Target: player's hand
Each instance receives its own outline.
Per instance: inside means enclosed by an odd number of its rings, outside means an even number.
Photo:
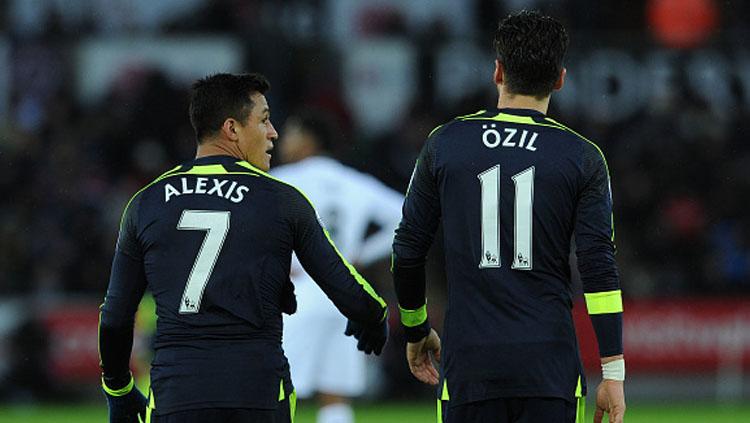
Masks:
[[[406,355],[411,373],[419,380],[424,383],[435,385],[439,384],[439,374],[433,364],[432,360],[433,356],[436,362],[440,363],[441,345],[440,338],[435,330],[431,329],[429,334],[418,342],[412,343],[407,343],[406,350]]]
[[[349,319],[345,332],[345,336],[354,336],[358,341],[357,346],[358,350],[365,352],[365,354],[371,354],[380,355],[387,341],[389,331],[387,315],[382,321],[374,325],[364,325]]]
[[[605,411],[608,415],[610,423],[622,423],[626,408],[624,394],[624,386],[623,381],[619,381],[604,379],[597,388],[596,397],[596,410],[594,416],[594,423],[602,423],[603,417]]]
[[[109,423],[142,423],[146,421],[145,417],[148,401],[140,391],[135,387],[128,393],[121,396],[114,396],[104,392],[108,402],[109,416]]]

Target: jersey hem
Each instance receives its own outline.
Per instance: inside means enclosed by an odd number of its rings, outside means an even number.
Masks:
[[[162,416],[174,413],[200,409],[210,409],[214,408],[229,409],[249,409],[272,410],[278,409],[278,405],[284,401],[277,401],[274,405],[242,402],[232,402],[216,401],[214,402],[208,402],[194,403],[182,405],[177,405],[170,407],[165,407],[155,408],[152,413],[154,416]]]
[[[533,389],[525,390],[515,390],[501,389],[487,392],[482,395],[476,395],[465,397],[459,397],[458,399],[453,391],[451,393],[451,399],[445,402],[450,406],[464,405],[471,403],[503,398],[555,398],[562,399],[575,405],[577,399],[574,394],[566,395],[556,391],[541,391]],[[587,395],[584,391],[583,396]]]

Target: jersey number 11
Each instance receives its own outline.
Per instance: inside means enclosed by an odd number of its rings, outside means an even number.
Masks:
[[[499,212],[500,200],[500,165],[495,165],[478,175],[481,187],[481,238],[482,254],[480,259],[479,268],[497,268],[501,267],[500,252],[500,217]],[[515,187],[514,216],[514,253],[511,268],[518,270],[532,270],[532,231],[534,187],[534,167],[532,166],[512,176]]]

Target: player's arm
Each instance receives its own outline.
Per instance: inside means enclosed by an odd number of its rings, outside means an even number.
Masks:
[[[138,202],[134,200],[124,215],[113,261],[108,289],[100,311],[99,336],[100,365],[102,370],[102,386],[108,400],[110,421],[137,421],[137,415],[144,415],[146,407],[146,399],[134,386],[133,378],[129,368],[129,364],[133,341],[133,332],[135,312],[146,288],[146,280],[139,246],[135,237],[135,216]]]
[[[439,360],[440,344],[438,336],[431,328],[427,317],[425,275],[425,261],[440,220],[440,201],[434,168],[435,152],[434,137],[429,137],[419,156],[409,186],[402,210],[402,219],[397,229],[393,244],[392,271],[394,285],[398,300],[401,321],[407,341],[407,359],[412,373],[420,380],[426,383],[437,384],[438,375],[430,359],[430,352]]]
[[[609,176],[606,162],[601,152],[592,145],[584,155],[584,184],[579,196],[575,229],[576,249],[587,309],[597,338],[603,371],[603,381],[598,390],[597,397],[597,412],[594,418],[600,420],[604,410],[609,413],[611,421],[621,421],[625,408],[623,385],[625,370],[625,364],[623,356],[622,321],[623,310],[618,271],[615,260],[614,229],[612,213],[612,201]]]
[[[391,254],[394,231],[398,224],[401,217],[401,207],[404,200],[403,195],[383,184],[373,177],[369,177],[364,188],[367,199],[369,220],[378,226],[378,231],[367,237],[362,246],[358,262],[364,265],[368,265]]]
[[[440,206],[436,179],[433,172],[434,160],[434,148],[433,139],[429,138],[417,160],[402,209],[402,218],[396,230],[393,246],[392,267],[393,281],[399,304],[401,321],[405,331],[407,342],[416,342],[429,334],[430,328],[426,310],[425,263],[428,251],[433,241],[440,218]]]
[[[290,191],[286,204],[286,210],[290,213],[294,234],[294,250],[305,271],[312,277],[343,315],[365,328],[372,328],[371,333],[366,334],[366,338],[372,336],[370,345],[366,345],[361,336],[357,336],[362,350],[379,353],[386,341],[383,330],[387,330],[387,305],[374,289],[340,253],[335,246],[328,233],[321,225],[312,204],[298,191]]]

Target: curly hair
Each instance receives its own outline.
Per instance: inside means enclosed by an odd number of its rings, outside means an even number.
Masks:
[[[536,11],[523,11],[509,15],[501,21],[495,34],[494,43],[497,59],[502,63],[508,92],[514,94],[533,96],[540,99],[550,95],[563,67],[563,60],[569,44],[569,38],[566,30],[560,22],[552,17],[543,15]]]

